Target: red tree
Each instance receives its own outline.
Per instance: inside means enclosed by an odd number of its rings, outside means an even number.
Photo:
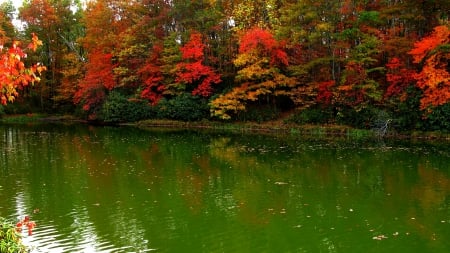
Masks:
[[[201,34],[197,32],[193,32],[190,37],[190,39],[181,49],[183,62],[179,63],[177,66],[178,71],[176,81],[178,82],[196,86],[192,91],[192,95],[196,95],[206,97],[212,95],[213,91],[212,85],[217,84],[221,82],[220,75],[215,72],[212,67],[203,64],[205,46],[201,38]]]
[[[389,98],[397,96],[400,97],[400,100],[403,101],[407,98],[406,90],[414,81],[413,76],[414,72],[404,67],[404,64],[397,58],[392,58],[386,66],[387,71],[386,78],[388,85],[384,95],[385,98]]]
[[[335,81],[333,80],[328,80],[330,81],[326,81],[318,83],[318,93],[316,99],[317,101],[326,105],[327,105],[331,104],[333,95],[332,88],[335,84]]]
[[[111,61],[112,55],[108,54],[99,51],[95,51],[89,54],[89,61],[86,66],[87,71],[85,77],[80,83],[77,91],[74,97],[74,101],[76,104],[83,103],[83,110],[87,111],[94,110],[97,106],[101,104],[105,98],[106,90],[112,90],[115,86],[115,82],[112,70],[113,70],[114,66]],[[89,116],[94,118],[94,115]]]
[[[281,65],[288,66],[288,60],[287,53],[285,52],[283,43],[276,40],[274,36],[269,30],[257,28],[253,28],[245,33],[240,40],[239,53],[242,54],[257,51],[261,54],[262,58],[266,56],[270,57],[270,64],[275,65]]]
[[[143,89],[141,93],[141,97],[149,100],[152,105],[157,104],[159,100],[163,97],[163,93],[165,89],[163,82],[163,74],[161,68],[161,64],[160,57],[162,50],[162,46],[154,46],[150,58],[144,66],[140,68],[138,72],[142,79],[144,83]]]

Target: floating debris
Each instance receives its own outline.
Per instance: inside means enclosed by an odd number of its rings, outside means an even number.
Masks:
[[[376,240],[381,240],[389,238],[384,235],[377,235],[379,236],[375,236],[371,239]]]
[[[276,185],[287,185],[288,183],[287,182],[283,182],[280,181],[278,182],[273,183]]]

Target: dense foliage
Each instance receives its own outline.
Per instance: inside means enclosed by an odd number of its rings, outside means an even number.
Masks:
[[[450,72],[450,2],[446,0],[424,1],[408,0],[402,1],[380,0],[373,1],[353,0],[234,0],[226,1],[204,0],[187,1],[143,0],[132,1],[112,0],[25,0],[19,11],[19,17],[24,23],[24,29],[17,33],[12,27],[11,3],[1,4],[0,19],[0,40],[35,33],[45,44],[33,58],[49,68],[38,88],[28,92],[29,97],[37,97],[35,106],[52,112],[67,111],[68,104],[77,108],[92,120],[131,121],[143,118],[167,117],[188,120],[207,118],[223,120],[269,120],[291,114],[290,122],[305,123],[338,123],[370,128],[381,113],[388,116],[399,129],[449,130]]]
[[[28,252],[28,250],[21,240],[21,236],[17,230],[17,226],[13,225],[13,223],[9,221],[2,217],[0,217],[0,252],[5,252],[23,253]]]

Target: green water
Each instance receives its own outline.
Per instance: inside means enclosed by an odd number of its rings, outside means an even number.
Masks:
[[[16,219],[28,215],[38,224],[32,236],[24,235],[24,242],[33,247],[35,252],[320,252],[450,252],[450,143],[427,143],[337,140],[331,141],[306,140],[277,136],[247,135],[185,131],[147,131],[131,128],[122,128],[43,124],[39,125],[0,125],[0,216]]]

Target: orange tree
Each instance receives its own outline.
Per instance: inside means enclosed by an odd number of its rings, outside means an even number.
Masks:
[[[419,71],[413,76],[417,82],[417,86],[424,92],[420,102],[421,109],[431,111],[432,108],[446,104],[450,101],[450,81],[449,64],[448,60],[450,59],[450,29],[445,25],[435,27],[432,33],[414,44],[414,48],[409,53],[413,58],[415,63],[419,64]]]
[[[18,91],[31,84],[32,85],[40,81],[39,75],[46,69],[45,66],[41,66],[40,64],[35,64],[27,68],[22,60],[28,56],[20,46],[20,42],[14,41],[9,48],[4,47],[2,43],[0,46],[0,102],[4,105],[15,100],[19,94]],[[31,43],[28,45],[28,49],[35,51],[42,43],[35,34],[33,34]]]

